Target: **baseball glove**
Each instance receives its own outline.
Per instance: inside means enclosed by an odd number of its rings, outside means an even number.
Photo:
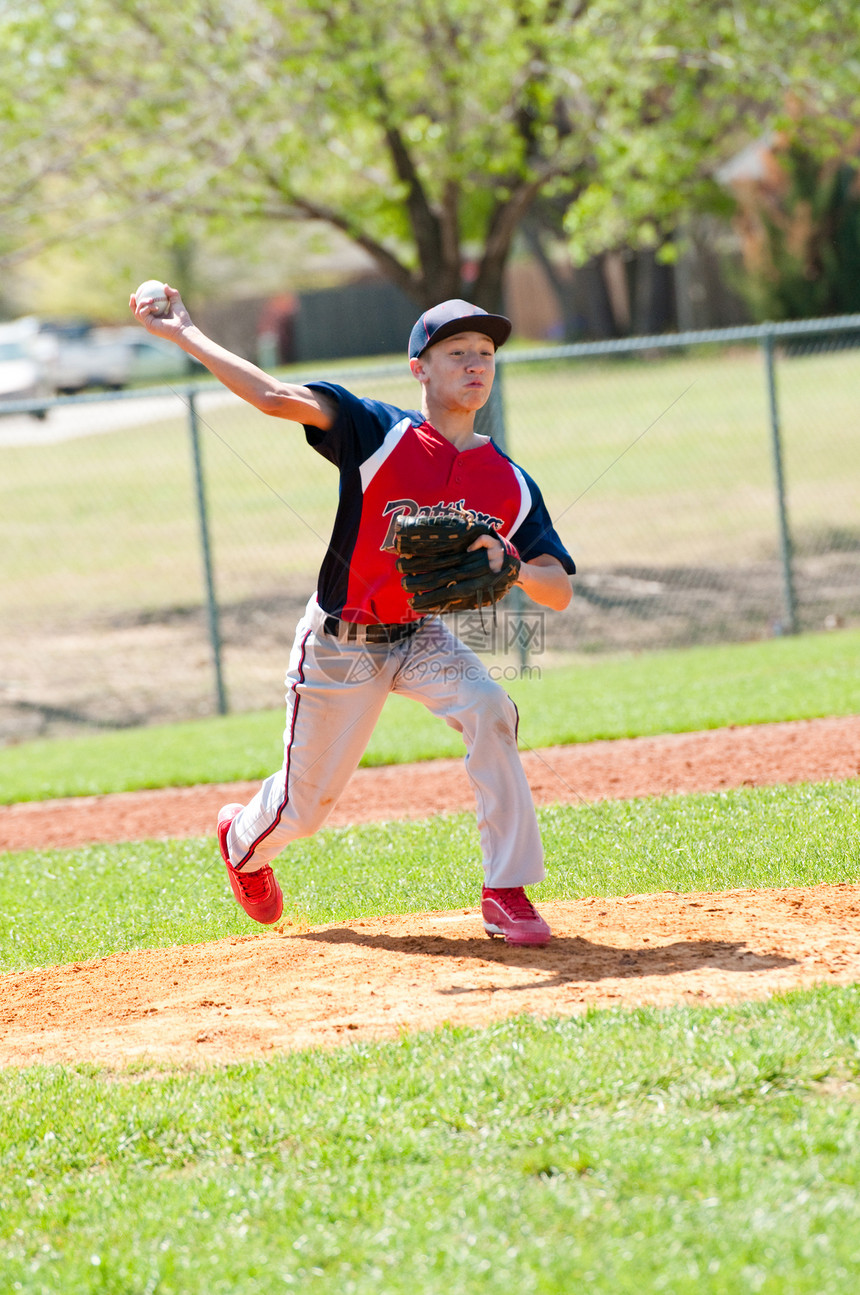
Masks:
[[[418,613],[441,613],[471,610],[495,604],[508,593],[518,578],[521,562],[515,548],[488,525],[472,521],[465,513],[451,512],[427,516],[404,516],[396,519],[394,545],[399,556],[396,565],[411,608]],[[468,553],[469,546],[482,535],[490,535],[500,540],[505,550],[502,567],[498,573],[491,570],[486,547]]]

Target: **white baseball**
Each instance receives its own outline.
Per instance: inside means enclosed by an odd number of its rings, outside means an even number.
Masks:
[[[165,290],[165,283],[155,280],[149,280],[142,283],[135,292],[135,299],[139,305],[143,299],[152,298],[151,309],[153,314],[160,317],[166,315],[169,309],[169,303]]]

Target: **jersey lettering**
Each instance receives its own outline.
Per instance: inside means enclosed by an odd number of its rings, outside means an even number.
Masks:
[[[420,506],[416,501],[407,499],[396,500],[388,503],[383,510],[383,516],[391,516],[391,520],[383,542],[380,546],[380,551],[394,551],[395,547],[394,540],[397,518],[407,516],[421,516],[428,520],[453,512],[464,514],[473,524],[484,524],[497,531],[503,526],[503,519],[465,506],[465,497],[455,502],[447,503],[441,500],[437,504]]]

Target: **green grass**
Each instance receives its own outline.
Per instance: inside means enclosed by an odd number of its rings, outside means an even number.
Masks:
[[[605,1011],[560,1021],[513,1020],[481,1032],[447,1029],[382,1046],[354,1045],[330,1054],[313,1052],[199,1074],[135,1074],[113,1081],[89,1067],[2,1072],[0,1147],[0,1286],[5,1291],[127,1295],[261,1295],[286,1289],[354,1295],[491,1295],[495,1292],[708,1295],[847,1295],[860,1281],[860,1167],[857,1112],[860,1099],[860,1010],[855,992],[832,988],[729,1009]]]
[[[382,1045],[360,1044],[187,1073],[138,1065],[116,1075],[89,1065],[0,1070],[0,1290],[36,1295],[267,1295],[290,1289],[336,1295],[541,1295],[586,1290],[602,1295],[844,1295],[860,1286],[860,1013],[856,988],[823,988],[729,1008],[599,1011],[564,1020],[515,1019],[478,1032],[447,1028]],[[548,873],[537,898],[856,882],[860,843],[860,783],[853,781],[541,809]],[[858,634],[842,634],[591,661],[513,685],[529,744],[858,711]],[[0,855],[0,971],[76,961],[126,949],[211,940],[250,928],[229,893],[212,837]],[[289,848],[277,865],[291,914],[315,923],[421,909],[475,905],[480,876],[474,815],[322,832]],[[42,795],[108,788],[118,767],[137,785],[254,775],[280,760],[280,716],[274,713],[53,744],[33,743],[0,752],[1,784]],[[386,711],[371,759],[435,755],[444,725],[423,727],[421,708],[405,704]]]
[[[645,564],[702,563],[731,562],[775,552],[773,482],[764,369],[758,347],[722,352],[704,349],[693,353],[571,363],[554,363],[502,369],[511,453],[541,484],[552,515],[569,547],[585,564],[629,561],[632,552]],[[859,462],[853,431],[853,391],[858,375],[857,355],[846,361],[833,354],[778,361],[778,383],[790,518],[796,526],[818,532],[840,524],[856,534]],[[829,479],[829,498],[821,490]]]
[[[532,660],[540,676],[502,680],[521,710],[520,741],[529,747],[827,716],[860,713],[860,630],[843,631],[750,643],[608,657],[584,657],[567,666],[542,667],[539,656]],[[263,778],[281,765],[283,713],[279,710],[218,718],[163,727],[128,730],[63,741],[34,741],[0,749],[0,803],[156,787]],[[393,696],[388,702],[363,763],[386,764],[463,754],[462,739],[414,702]]]
[[[543,1021],[522,1017],[479,1031],[445,1028],[382,1045],[360,1044],[190,1072],[136,1065],[117,1075],[86,1065],[0,1071],[0,1289],[35,1295],[246,1295],[271,1295],[284,1289],[355,1295],[505,1295],[509,1292],[704,1295],[844,1295],[860,1282],[860,1008],[855,988],[825,988],[727,1008],[588,1012],[579,1018]],[[807,884],[855,880],[860,847],[860,785],[852,782],[547,809],[540,814],[549,870],[540,897]],[[1,856],[0,945],[3,969],[82,959],[121,949],[214,939],[249,927],[229,895],[212,838]],[[475,902],[479,877],[475,818],[464,815],[421,823],[394,823],[322,833],[287,850],[277,868],[295,914],[315,922]]]
[[[760,353],[755,347],[647,359],[507,365],[503,371],[508,448],[539,483],[564,541],[584,567],[636,560],[644,565],[736,563],[776,554],[777,544],[765,381]],[[175,415],[143,426],[53,445],[0,448],[0,616],[12,623],[78,614],[80,607],[107,613],[194,603],[203,598],[186,411],[177,398]],[[336,501],[336,475],[331,465],[305,446],[301,431],[244,406],[200,405],[203,460],[219,597],[228,602],[282,587],[285,578],[310,579],[324,552]],[[797,532],[822,535],[835,528],[857,539],[859,455],[855,427],[857,355],[846,351],[780,361],[779,375],[789,516]],[[352,390],[412,407],[419,392],[405,365],[403,378],[347,378]],[[92,406],[94,424],[111,416],[106,406]]]
[[[540,899],[640,893],[665,890],[684,892],[855,881],[860,850],[860,795],[855,782],[742,790],[709,795],[545,808],[539,812],[547,863],[547,880],[531,892]],[[92,846],[79,850],[7,854],[0,882],[0,971],[85,959],[121,950],[199,942],[247,932],[250,924],[232,900],[214,838]],[[276,867],[286,898],[285,915],[315,924],[402,912],[475,905],[480,885],[479,844],[474,816],[465,814],[430,821],[398,821],[323,832],[292,844]]]

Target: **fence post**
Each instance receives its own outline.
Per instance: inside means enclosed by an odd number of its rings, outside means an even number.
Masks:
[[[196,500],[207,601],[208,624],[215,676],[217,710],[222,716],[228,712],[227,700],[222,668],[221,643],[218,607],[215,593],[207,510],[200,447],[199,427],[194,389],[188,389],[187,396],[189,415],[189,428],[194,468]]]
[[[503,367],[497,363],[495,378],[488,403],[478,412],[476,420],[476,431],[483,435],[490,435],[499,449],[507,453],[506,428],[502,377]],[[514,586],[507,598],[511,607],[513,639],[506,632],[503,647],[506,650],[510,641],[516,644],[518,650],[520,670],[524,671],[528,663],[528,637],[524,621],[525,594],[519,586]]]
[[[771,448],[777,496],[777,508],[784,595],[785,617],[784,632],[793,634],[797,632],[796,601],[793,578],[792,546],[788,522],[776,382],[774,352],[774,335],[770,330],[764,334],[763,343],[768,391]]]

